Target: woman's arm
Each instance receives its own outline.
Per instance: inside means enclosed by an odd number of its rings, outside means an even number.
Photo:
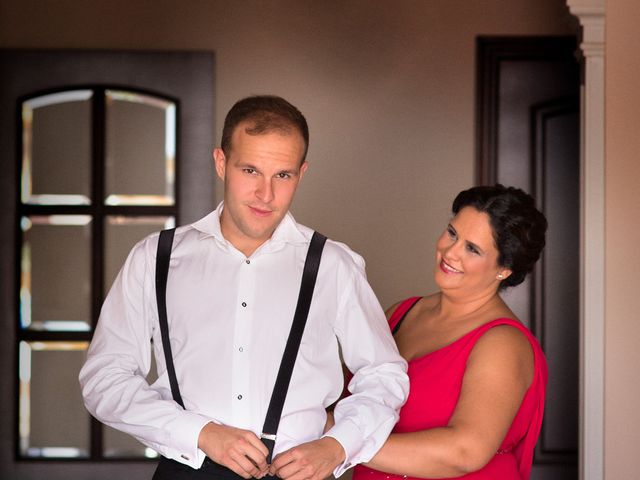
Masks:
[[[329,430],[335,425],[335,421],[332,410],[327,410],[326,415],[327,413],[327,416],[323,430],[323,434],[327,432]]]
[[[519,408],[525,393],[532,381],[534,368],[533,352],[527,338],[517,329],[507,326],[497,326],[486,332],[474,347],[469,358],[463,381],[460,398],[449,424],[445,427],[410,433],[392,434],[383,447],[367,465],[372,468],[391,473],[416,477],[453,477],[478,470],[488,463],[500,446]]]

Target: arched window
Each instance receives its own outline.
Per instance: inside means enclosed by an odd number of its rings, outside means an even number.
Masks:
[[[87,459],[156,457],[156,453],[127,436],[111,429],[90,418],[83,406],[77,378],[105,295],[134,243],[153,231],[174,226],[179,209],[177,191],[177,124],[179,105],[176,99],[146,91],[94,85],[66,90],[41,92],[19,99],[19,196],[17,222],[19,258],[17,299],[19,303],[16,341],[18,354],[18,457],[23,458],[82,458]]]

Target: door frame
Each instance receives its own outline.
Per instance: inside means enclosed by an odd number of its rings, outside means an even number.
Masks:
[[[579,479],[584,480],[604,480],[604,386],[605,278],[605,199],[604,176],[605,166],[604,143],[604,126],[605,6],[605,0],[566,0],[570,11],[577,18],[582,29],[582,36],[579,48],[583,72],[582,77],[580,114],[581,120],[580,147],[580,354],[579,471]],[[486,165],[481,167],[478,176],[492,176]],[[484,134],[478,130],[478,137]]]
[[[541,102],[519,106],[526,114],[520,121],[526,121],[527,115],[532,127],[540,120],[534,113],[561,111],[578,113],[578,95],[580,79],[579,64],[575,57],[577,42],[575,36],[479,36],[476,40],[476,99],[476,163],[475,182],[479,185],[495,184],[499,179],[503,184],[505,180],[500,174],[500,166],[506,166],[500,155],[501,115],[506,113],[501,106],[501,83],[507,80],[503,71],[505,64],[511,65],[537,63],[544,64],[568,76],[558,83],[555,90],[549,90],[542,96],[529,99],[530,102]],[[579,441],[572,444],[572,448],[553,447],[547,444],[545,432],[551,426],[545,420],[535,451],[533,476],[543,479],[545,474],[573,471],[572,478],[579,472]],[[553,323],[545,325],[545,317],[542,313],[545,299],[543,273],[544,257],[536,265],[529,284],[530,302],[527,315],[522,312],[520,317],[538,338],[544,350],[547,341],[545,330],[554,328]],[[521,183],[508,182],[534,194],[540,207],[544,206],[545,200],[539,191],[544,175],[536,138],[531,137],[530,145],[523,145],[520,154],[529,156],[530,167],[524,162],[523,168],[531,168],[528,181],[523,178]],[[575,333],[571,339],[575,355],[571,360],[574,371],[571,378],[576,382],[572,395],[580,396],[580,368],[579,347],[580,343],[579,320],[579,298],[573,298],[576,303],[572,325]],[[561,361],[550,350],[548,362]],[[574,432],[579,438],[580,428],[578,415]],[[548,408],[561,408],[562,402],[554,405],[548,404]],[[575,210],[575,219],[580,223],[580,212]],[[574,409],[580,405],[580,398],[575,398]],[[579,283],[579,272],[575,271],[575,281]],[[575,261],[579,262],[580,256],[577,251]],[[578,171],[575,179],[579,185]],[[578,242],[577,231],[574,240]]]
[[[580,312],[581,327],[580,332],[581,349],[580,356],[580,426],[579,475],[581,480],[602,480],[604,476],[604,380],[605,270],[605,224],[604,220],[605,202],[604,175],[605,167],[604,144],[604,76],[605,54],[605,0],[566,0],[570,12],[577,17],[582,28],[582,41],[579,48],[582,55],[583,73],[583,84],[581,88],[581,198],[580,255],[581,259]]]

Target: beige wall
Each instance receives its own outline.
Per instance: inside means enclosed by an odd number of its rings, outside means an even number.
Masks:
[[[311,126],[310,168],[293,209],[297,219],[351,245],[367,259],[369,277],[384,307],[404,296],[431,291],[432,246],[448,215],[450,202],[458,191],[472,184],[474,176],[474,56],[476,35],[572,34],[572,23],[562,0],[413,0],[294,1],[130,0],[0,0],[0,47],[211,50],[216,54],[215,88],[217,139],[224,115],[235,99],[253,93],[275,93],[287,97],[305,113]]]
[[[606,120],[605,139],[606,150],[605,189],[606,242],[605,307],[605,468],[607,480],[638,478],[640,442],[640,375],[637,370],[640,363],[640,296],[638,292],[640,285],[640,197],[638,193],[640,185],[640,63],[638,23],[640,19],[640,3],[635,0],[607,0],[606,5],[606,31],[605,116]]]
[[[453,195],[473,181],[474,129],[474,40],[477,35],[571,34],[573,25],[561,0],[276,1],[150,0],[0,0],[0,47],[37,48],[166,49],[210,50],[216,52],[216,121],[219,130],[225,112],[236,98],[252,93],[269,92],[284,95],[304,110],[311,124],[310,174],[306,177],[294,210],[298,219],[352,245],[367,258],[370,278],[384,306],[403,296],[430,290],[431,247],[444,221]],[[640,197],[637,193],[640,176],[640,97],[638,90],[640,63],[638,56],[640,3],[635,0],[608,0],[606,50],[606,335],[605,469],[607,479],[635,478],[637,469],[637,453],[640,442],[640,385],[636,367],[640,362],[640,296],[637,291],[640,262]]]

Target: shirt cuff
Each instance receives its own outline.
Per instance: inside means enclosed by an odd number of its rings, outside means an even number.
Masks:
[[[196,469],[200,468],[206,456],[204,452],[198,448],[198,440],[201,430],[209,423],[215,421],[207,417],[194,413],[185,411],[173,422],[175,425],[169,427],[172,439],[171,443],[174,447],[168,456],[177,461]]]
[[[344,462],[336,467],[333,474],[336,478],[340,476],[346,471],[360,462],[356,458],[360,452],[362,445],[362,434],[357,426],[353,423],[349,421],[345,421],[333,426],[323,437],[331,437],[338,441],[345,451],[345,458]]]

